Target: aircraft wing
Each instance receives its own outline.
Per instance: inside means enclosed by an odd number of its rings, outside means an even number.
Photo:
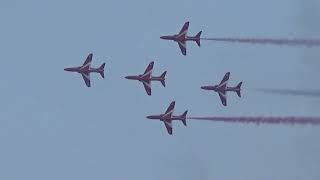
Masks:
[[[171,136],[172,134],[172,120],[170,119],[171,120],[167,120],[163,121],[167,130],[167,131]]]
[[[88,87],[92,86],[90,84],[90,74],[85,72],[86,73],[81,73],[82,76],[87,86]]]
[[[143,81],[143,83],[145,90],[150,97],[151,94],[151,81]]]
[[[227,72],[223,78],[219,85],[219,88],[221,88],[225,89],[227,85],[230,75],[230,72]]]
[[[154,62],[152,62],[154,61],[150,62],[145,71],[143,75],[143,77],[148,77],[149,79],[152,73]]]
[[[175,106],[175,101],[171,102],[171,103],[167,109],[164,115],[163,114],[163,119],[170,119],[173,113]]]
[[[187,35],[189,24],[189,22],[186,22],[183,26],[178,35],[178,37],[183,37],[181,36],[185,37]]]
[[[218,93],[221,101],[224,106],[227,106],[227,100],[226,91],[219,91]]]
[[[178,41],[178,44],[182,54],[185,56],[186,56],[186,42],[184,41]]]
[[[93,54],[91,52],[87,57],[81,68],[82,69],[89,70],[89,69],[91,65],[92,58]]]

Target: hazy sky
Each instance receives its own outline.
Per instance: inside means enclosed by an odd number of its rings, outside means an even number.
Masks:
[[[194,43],[187,43],[187,57],[182,56],[176,43],[160,40],[160,36],[178,32],[185,21],[190,21],[189,34],[193,35],[203,29],[203,37],[247,37],[292,38],[320,37],[320,2],[313,0],[272,0],[266,1],[244,0],[234,1],[228,0],[142,1],[81,1],[1,0],[0,7],[1,94],[0,101],[0,179],[15,180],[68,180],[72,179],[83,180],[128,179],[153,180],[213,180],[283,180],[320,179],[320,127],[304,126],[228,124],[190,120],[185,128],[181,122],[174,122],[173,136],[168,136],[163,123],[146,119],[146,115],[162,113],[173,99],[177,102],[175,113],[179,114],[188,108],[190,116],[319,116],[320,97],[285,96],[255,92],[256,88],[320,89],[319,77],[320,59],[319,48],[239,44],[203,41],[200,48]],[[217,94],[201,90],[199,86],[218,83],[227,71],[231,71],[230,86],[244,80],[242,98],[238,98],[234,93],[228,93],[228,107],[222,107]],[[155,61],[154,75],[159,75],[167,69],[166,89],[158,82],[152,83],[153,95],[148,98],[141,83],[123,79],[128,75],[142,73],[150,61]],[[65,67],[81,65],[90,52],[94,53],[92,65],[96,67],[106,61],[106,78],[102,79],[99,74],[92,74],[91,88],[86,87],[80,75],[62,71]]]

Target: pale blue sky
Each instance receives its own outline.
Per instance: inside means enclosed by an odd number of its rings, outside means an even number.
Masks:
[[[206,116],[210,115],[229,116],[319,116],[320,98],[282,96],[255,92],[254,88],[293,88],[320,89],[319,76],[319,48],[315,48],[238,44],[203,41],[200,49],[193,43],[188,43],[188,55],[183,57],[176,43],[160,40],[160,36],[178,32],[185,21],[190,21],[189,34],[193,35],[203,29],[203,37],[273,37],[277,38],[306,37],[320,37],[319,13],[320,3],[315,0],[271,0],[267,1],[243,0],[156,1],[81,1],[1,0],[0,5],[0,35],[1,67],[0,76],[1,85],[0,106],[0,179],[17,180],[68,180],[72,179],[83,180],[128,179],[151,180],[192,180],[196,179],[207,180],[217,179],[230,180],[283,180],[320,179],[320,131],[320,127],[305,126],[249,125],[188,121],[188,127],[184,127],[181,122],[174,122],[173,136],[168,136],[162,123],[145,119],[146,115],[162,113],[172,100],[176,101],[176,114],[188,109],[191,116]],[[228,107],[223,107],[216,94],[201,90],[199,86],[219,82],[226,71],[231,71],[230,86],[244,80],[242,99],[231,93],[228,97]],[[153,83],[153,95],[148,97],[140,83],[123,79],[127,75],[141,73],[151,60],[155,61],[154,74],[158,75],[167,70],[167,87],[163,88],[160,83]],[[93,67],[106,61],[106,78],[92,74],[92,88],[87,88],[79,75],[62,71],[65,67],[80,65],[91,51],[93,55]]]

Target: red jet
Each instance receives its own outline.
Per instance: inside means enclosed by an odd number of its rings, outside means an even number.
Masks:
[[[89,87],[91,86],[90,79],[90,74],[91,72],[100,73],[103,79],[104,77],[104,71],[105,63],[104,63],[98,68],[91,68],[91,63],[93,55],[94,54],[90,53],[85,61],[82,66],[69,68],[66,68],[63,70],[71,72],[76,72],[81,74],[88,88]]]
[[[200,48],[200,38],[202,31],[199,32],[196,36],[192,37],[187,36],[188,26],[189,28],[189,22],[186,22],[180,31],[179,34],[172,35],[168,36],[162,36],[159,38],[167,40],[172,40],[177,42],[183,55],[186,55],[186,41],[195,41]]]
[[[188,111],[185,111],[182,115],[178,116],[174,116],[173,113],[175,106],[175,101],[173,101],[169,106],[164,114],[156,115],[147,116],[146,118],[151,119],[159,119],[159,120],[164,122],[166,128],[169,134],[172,135],[172,121],[174,120],[178,120],[182,121],[185,126],[187,125],[186,122],[186,116]]]
[[[165,79],[166,71],[162,73],[159,77],[156,77],[152,76],[152,72],[154,63],[153,61],[151,62],[150,62],[144,73],[145,74],[142,74],[134,76],[127,76],[124,78],[131,80],[137,80],[143,83],[145,89],[148,95],[151,96],[151,81],[160,81],[165,88]]]
[[[223,78],[219,85],[209,86],[202,86],[201,89],[208,90],[212,90],[218,93],[220,97],[221,101],[224,106],[227,106],[227,99],[226,95],[227,91],[232,91],[236,92],[239,97],[241,97],[241,88],[242,82],[241,82],[235,87],[228,87],[227,84],[229,79],[230,73],[231,72],[227,72]]]

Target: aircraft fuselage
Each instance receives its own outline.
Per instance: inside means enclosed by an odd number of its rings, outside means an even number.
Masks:
[[[182,120],[185,118],[181,116],[176,116],[172,115],[171,117],[164,117],[164,114],[159,114],[161,115],[154,115],[148,116],[145,118],[151,119],[163,121],[166,120]]]
[[[166,79],[163,77],[153,77],[155,76],[148,77],[144,77],[141,75],[137,75],[139,76],[127,76],[124,78],[131,80],[146,81],[162,81]]]
[[[208,90],[212,90],[216,92],[232,91],[240,91],[240,88],[236,87],[227,87],[223,89],[224,88],[220,88],[216,85],[214,86],[202,86],[201,89]]]
[[[99,68],[91,68],[91,67],[88,69],[84,69],[80,67],[72,67],[70,68],[66,68],[63,70],[70,72],[86,73],[97,72],[95,73],[100,73],[100,72]]]
[[[178,35],[170,35],[168,36],[162,36],[159,38],[166,40],[170,40],[183,42],[188,41],[196,41],[200,39],[200,38],[195,37],[183,36],[178,37],[180,36]]]

